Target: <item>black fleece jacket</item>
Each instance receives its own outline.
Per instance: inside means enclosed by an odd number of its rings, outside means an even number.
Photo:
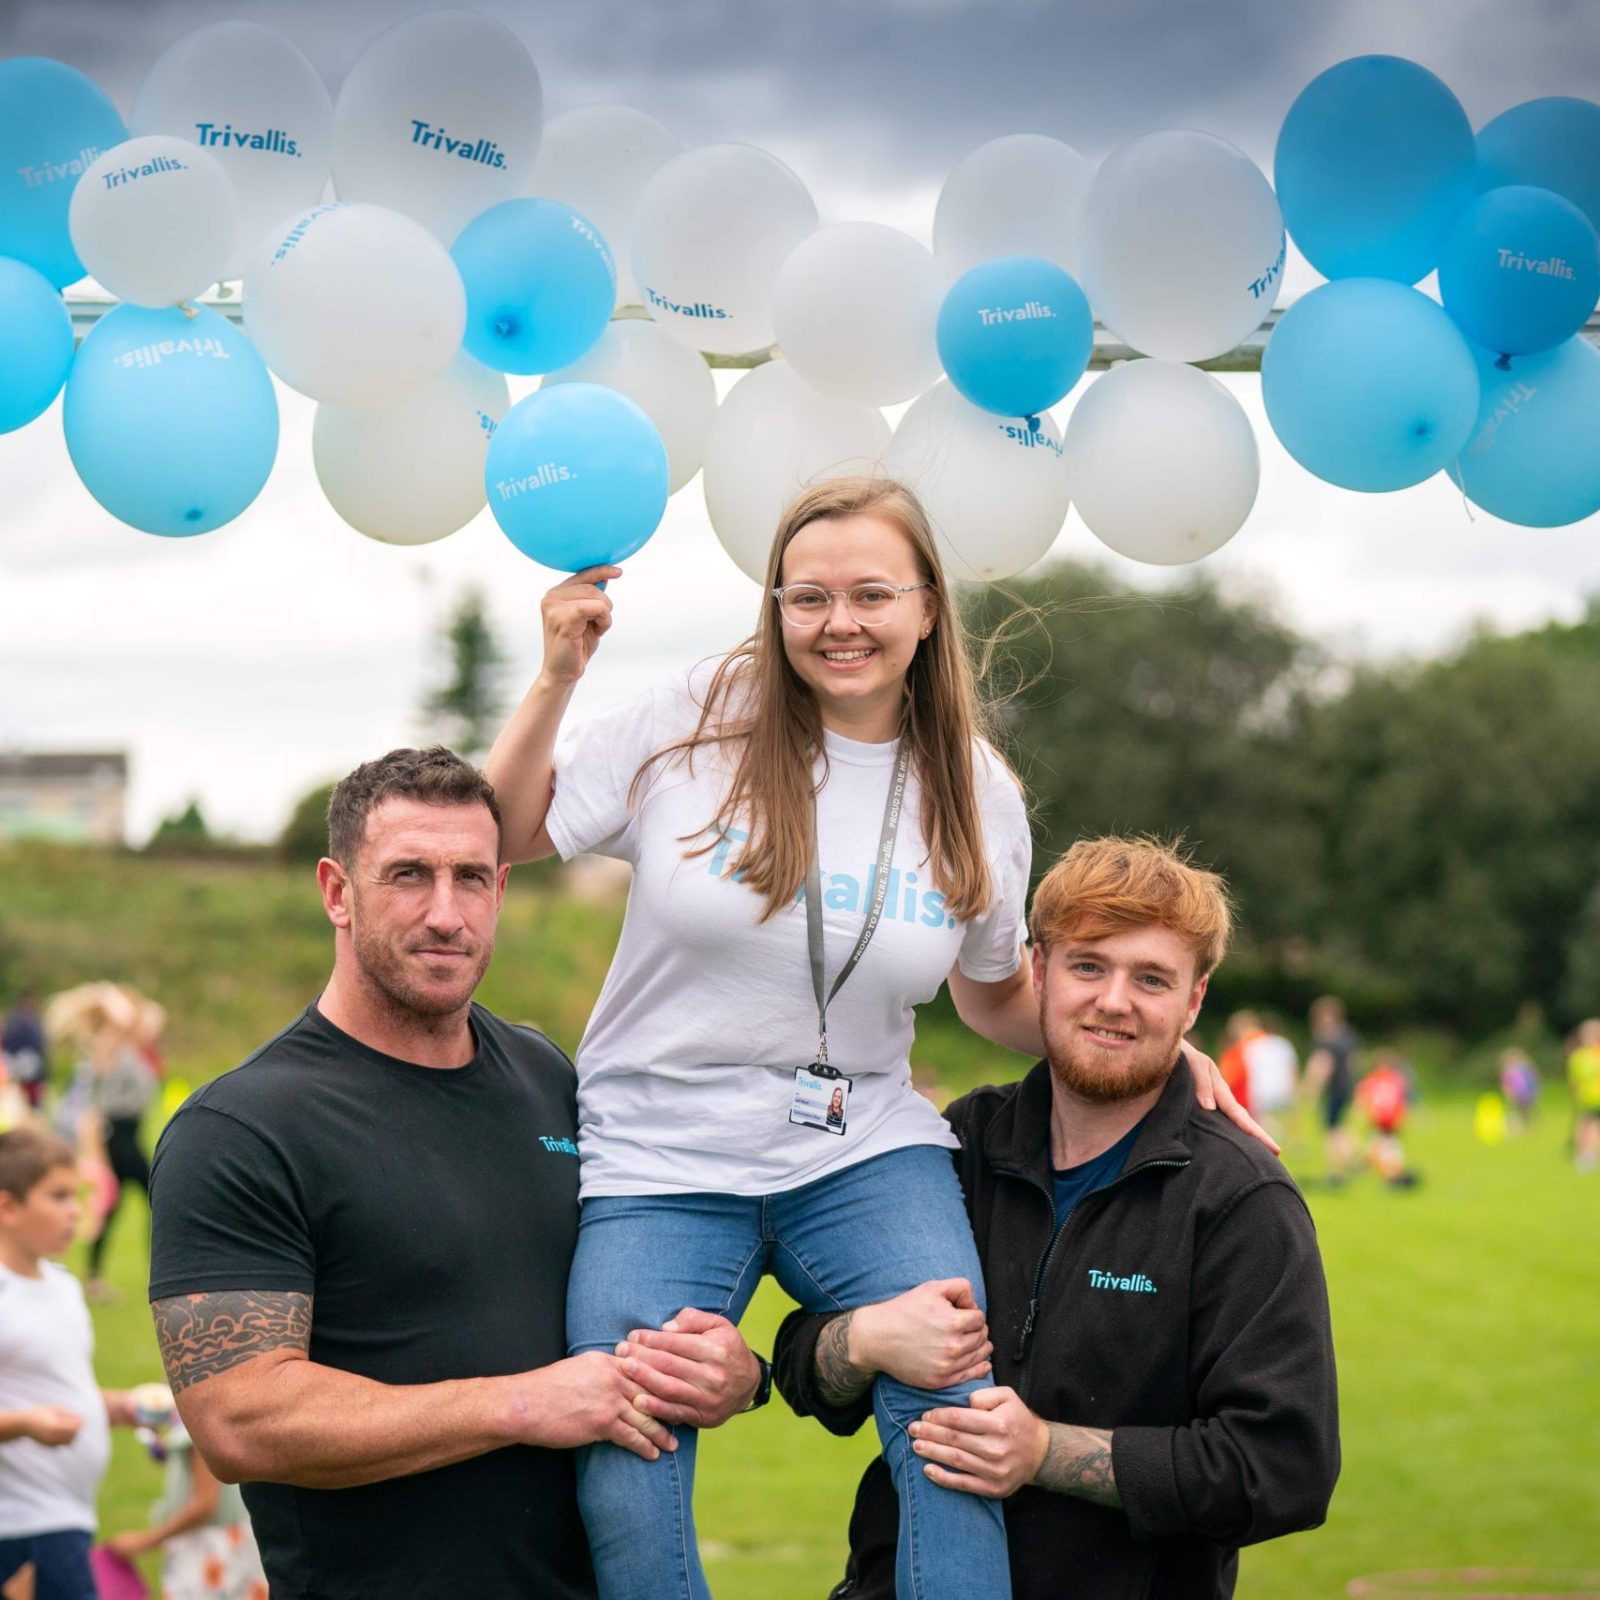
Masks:
[[[1006,1505],[1014,1597],[1228,1597],[1235,1587],[1238,1547],[1321,1523],[1340,1468],[1335,1372],[1325,1283],[1311,1220],[1300,1194],[1277,1159],[1220,1115],[1197,1108],[1189,1069],[1181,1059],[1139,1134],[1120,1179],[1078,1203],[1057,1235],[1052,1200],[1049,1067],[1041,1061],[1020,1083],[976,1090],[946,1112],[963,1145],[956,1157],[985,1275],[995,1377],[1045,1419],[1110,1430],[1120,1511],[1035,1487],[1022,1488]],[[851,1522],[847,1579],[833,1593],[855,1600],[893,1600],[898,1506],[881,1457],[863,1477]],[[834,1433],[853,1433],[871,1414],[870,1393],[852,1407],[832,1407],[818,1393],[814,1368],[815,1341],[829,1317],[796,1312],[782,1326],[775,1355],[775,1381],[796,1412],[817,1415]]]

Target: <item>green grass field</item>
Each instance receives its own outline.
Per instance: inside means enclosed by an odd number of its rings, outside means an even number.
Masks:
[[[1374,1181],[1309,1190],[1329,1274],[1342,1386],[1345,1469],[1326,1528],[1244,1553],[1240,1594],[1282,1600],[1341,1596],[1352,1579],[1414,1568],[1588,1569],[1594,1593],[1600,1584],[1600,1176],[1578,1176],[1567,1161],[1565,1095],[1549,1085],[1544,1119],[1533,1134],[1489,1148],[1475,1142],[1468,1094],[1431,1090],[1408,1135],[1408,1152],[1426,1180],[1416,1191],[1386,1192]],[[29,978],[45,992],[92,976],[130,980],[162,999],[173,1016],[168,1042],[173,1073],[196,1082],[229,1065],[292,1017],[318,990],[329,960],[328,933],[307,871],[254,864],[187,863],[37,849],[0,853],[0,988]],[[819,1600],[841,1571],[848,1509],[871,1439],[837,1441],[776,1405],[704,1441],[698,1518],[713,1583],[721,1595]],[[604,972],[619,913],[572,903],[535,877],[514,888],[482,999],[502,1014],[537,1022],[570,1051]],[[108,1263],[121,1303],[96,1309],[102,1382],[119,1387],[159,1375],[143,1292],[145,1216],[136,1196],[122,1215]],[[948,1094],[1014,1074],[1023,1063],[981,1044],[939,1004],[922,1013],[916,1057]],[[107,1532],[141,1523],[158,1489],[159,1471],[128,1436],[119,1437],[102,1507]],[[750,1342],[766,1350],[786,1306],[769,1283],[746,1319]],[[1316,1149],[1298,1142],[1287,1152],[1294,1171],[1314,1179],[1321,1164]]]
[[[1341,1380],[1345,1465],[1327,1526],[1244,1553],[1240,1594],[1256,1600],[1341,1596],[1351,1579],[1403,1569],[1457,1567],[1600,1569],[1600,1254],[1595,1249],[1600,1177],[1575,1175],[1564,1156],[1565,1120],[1555,1107],[1534,1134],[1487,1149],[1473,1139],[1470,1105],[1457,1101],[1422,1106],[1407,1146],[1426,1181],[1413,1192],[1388,1192],[1373,1180],[1311,1193],[1331,1285]],[[718,1594],[819,1600],[842,1569],[845,1526],[858,1472],[874,1446],[867,1436],[841,1442],[776,1405],[703,1441],[697,1509],[708,1569]],[[122,1303],[96,1310],[102,1381],[118,1386],[157,1375],[156,1353],[142,1296],[144,1214],[129,1205],[110,1258]],[[130,1438],[120,1438],[102,1505],[108,1531],[139,1523],[156,1492],[158,1472]],[[756,1348],[768,1348],[786,1300],[769,1281],[747,1319],[746,1333]],[[1316,1167],[1308,1151],[1290,1149],[1300,1168]]]

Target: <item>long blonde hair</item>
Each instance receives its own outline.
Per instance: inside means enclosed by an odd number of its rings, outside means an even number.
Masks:
[[[741,816],[749,819],[749,835],[730,868],[766,900],[762,921],[792,901],[803,884],[813,849],[815,756],[824,749],[821,709],[790,663],[783,645],[779,609],[769,593],[779,582],[783,556],[797,534],[813,522],[863,514],[877,516],[901,531],[913,547],[922,580],[930,585],[936,625],[918,647],[906,674],[903,737],[908,739],[921,793],[921,822],[931,874],[953,916],[966,921],[988,909],[993,894],[977,797],[973,742],[988,731],[960,617],[946,580],[927,514],[910,488],[883,476],[832,478],[802,492],[783,514],[769,554],[762,610],[755,632],[721,660],[712,675],[695,731],[647,757],[633,780],[632,799],[656,762],[683,759],[691,768],[695,751],[712,744],[736,747],[730,784],[720,807],[703,831],[684,840],[705,839],[686,856],[708,853]]]

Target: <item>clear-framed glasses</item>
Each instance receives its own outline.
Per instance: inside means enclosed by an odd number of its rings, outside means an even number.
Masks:
[[[772,590],[785,619],[797,627],[818,626],[829,616],[832,598],[836,595],[844,595],[850,616],[862,627],[885,623],[893,613],[902,595],[933,587],[928,581],[904,587],[869,581],[846,589],[827,589],[821,586],[802,583],[785,585]]]

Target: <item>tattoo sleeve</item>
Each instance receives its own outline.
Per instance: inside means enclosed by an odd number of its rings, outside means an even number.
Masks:
[[[816,1344],[814,1365],[820,1394],[830,1405],[848,1405],[860,1398],[872,1384],[874,1375],[852,1365],[848,1356],[850,1325],[855,1312],[845,1311],[825,1324]]]
[[[1049,1437],[1045,1457],[1033,1482],[1040,1487],[1087,1500],[1106,1507],[1119,1508],[1121,1503],[1114,1476],[1110,1431],[1052,1422],[1047,1425]]]
[[[229,1291],[172,1297],[154,1302],[152,1308],[159,1346],[170,1387],[175,1394],[260,1355],[280,1349],[309,1350],[312,1298],[305,1294],[274,1291]]]

